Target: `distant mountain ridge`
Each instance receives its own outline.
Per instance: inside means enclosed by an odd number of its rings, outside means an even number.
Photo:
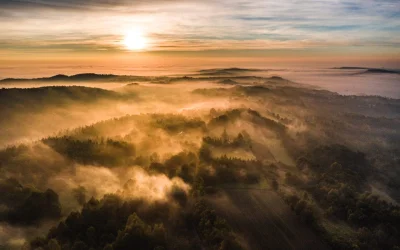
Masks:
[[[240,73],[251,72],[256,72],[265,71],[260,69],[256,69],[242,68],[233,67],[231,68],[221,68],[207,69],[199,70],[198,72],[203,75],[228,75]]]
[[[0,83],[5,84],[20,83],[31,82],[29,83],[42,82],[86,82],[90,81],[95,82],[119,82],[123,83],[140,82],[147,82],[163,84],[185,81],[195,81],[218,80],[247,79],[262,79],[265,77],[250,75],[242,75],[237,73],[248,72],[252,72],[267,71],[265,70],[257,69],[235,68],[222,68],[220,69],[206,69],[198,71],[200,74],[180,76],[145,76],[123,75],[106,74],[88,73],[83,73],[72,75],[58,74],[50,77],[30,78],[9,78],[1,79]],[[273,80],[280,80],[278,79],[270,78]]]
[[[387,69],[381,68],[377,68],[359,67],[350,67],[346,66],[348,67],[337,67],[332,69],[349,70],[366,70],[360,73],[361,74],[367,73],[371,73],[380,74],[378,73],[387,74],[400,74],[400,70]]]
[[[10,83],[33,82],[54,82],[52,81],[64,82],[94,81],[100,82],[103,81],[128,82],[143,81],[151,81],[160,82],[164,83],[168,78],[170,81],[189,80],[194,80],[186,76],[182,77],[174,77],[170,78],[162,76],[158,77],[138,76],[128,75],[100,74],[94,73],[81,73],[79,74],[71,75],[59,74],[52,76],[48,77],[32,78],[9,78],[1,79],[0,83]],[[200,75],[233,75],[242,72],[257,72],[262,70],[257,69],[235,68],[223,68],[219,69],[210,69],[200,70]]]
[[[86,81],[122,81],[120,82],[127,81],[135,81],[148,80],[148,77],[140,76],[119,75],[109,74],[84,73],[73,75],[70,76],[62,74],[58,74],[50,77],[32,78],[7,78],[0,80],[0,83],[26,82],[36,82],[57,81],[67,82]]]
[[[47,87],[31,88],[0,88],[0,109],[3,111],[8,108],[19,108],[23,107],[26,110],[36,107],[42,107],[45,105],[56,104],[60,104],[68,102],[76,102],[87,103],[96,101],[100,99],[117,100],[123,100],[133,98],[137,95],[133,93],[123,94],[114,91],[98,88],[79,86],[45,86]]]

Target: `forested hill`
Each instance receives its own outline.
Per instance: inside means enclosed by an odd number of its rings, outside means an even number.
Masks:
[[[12,109],[16,112],[15,108],[19,109],[23,108],[25,110],[32,109],[46,105],[59,105],[68,104],[72,102],[86,103],[104,99],[108,99],[117,100],[126,97],[125,95],[112,91],[102,89],[79,86],[50,86],[48,87],[32,88],[24,89],[16,88],[4,89],[6,88],[0,89],[0,106],[2,113],[8,109]],[[131,92],[129,98],[131,98],[133,94]]]
[[[96,81],[113,81],[118,82],[135,81],[148,80],[148,77],[123,75],[105,74],[87,73],[78,74],[69,76],[62,74],[55,75],[50,77],[32,78],[7,78],[0,80],[0,83],[12,83],[33,82],[80,82],[87,81],[85,82]]]
[[[38,139],[44,136],[58,131],[64,129],[112,115],[118,116],[118,104],[122,102],[126,105],[135,104],[138,100],[138,95],[132,91],[122,93],[103,89],[78,86],[48,86],[50,87],[28,88],[24,89],[20,88],[6,88],[0,89],[0,147],[6,144],[12,144],[22,140],[34,138]]]

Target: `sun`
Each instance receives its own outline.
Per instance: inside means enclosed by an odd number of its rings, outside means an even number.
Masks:
[[[126,33],[124,38],[123,42],[126,48],[126,49],[134,51],[135,50],[142,50],[146,48],[147,44],[147,40],[141,31],[136,30],[134,31],[130,31]]]

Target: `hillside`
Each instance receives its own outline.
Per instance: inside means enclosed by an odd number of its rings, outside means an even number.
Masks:
[[[344,96],[324,90],[318,90],[288,81],[278,76],[257,75],[255,71],[246,71],[246,76],[238,73],[228,76],[189,76],[159,77],[159,84],[151,80],[121,86],[112,90],[73,86],[66,86],[0,90],[1,120],[1,140],[5,144],[0,151],[0,188],[8,191],[0,193],[0,223],[23,233],[25,245],[34,249],[46,249],[61,247],[65,249],[124,249],[133,244],[145,249],[353,249],[389,249],[400,244],[397,228],[400,191],[399,152],[400,100],[377,97]],[[236,84],[225,84],[225,79],[232,79]]]

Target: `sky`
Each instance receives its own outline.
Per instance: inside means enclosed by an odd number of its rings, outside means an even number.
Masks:
[[[395,66],[399,65],[400,51],[400,0],[394,0],[246,0],[135,0],[95,0],[0,0],[0,63],[4,65],[24,61],[42,62],[51,60],[59,63],[69,61],[93,61],[121,60],[126,61],[143,59],[144,55],[160,58],[179,56],[192,57],[236,57],[285,59],[294,61],[303,59],[330,60],[362,60],[381,63],[388,62]],[[146,47],[138,51],[129,51],[123,41],[131,32],[140,32],[146,40]]]

